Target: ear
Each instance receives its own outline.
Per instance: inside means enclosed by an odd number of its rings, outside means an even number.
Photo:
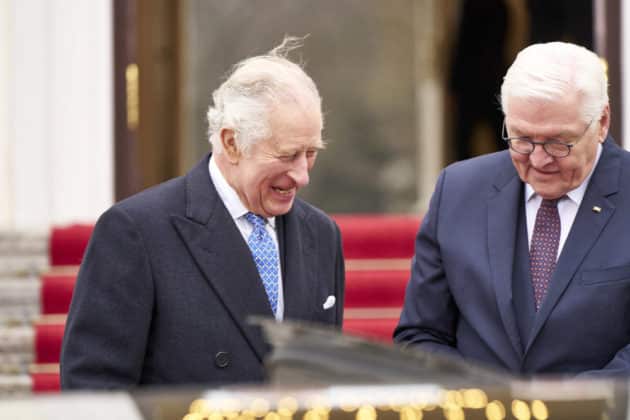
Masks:
[[[237,164],[241,157],[242,153],[239,147],[236,139],[234,130],[226,128],[222,128],[220,133],[220,137],[223,151],[229,162],[233,164]]]
[[[599,120],[599,125],[598,142],[603,143],[607,137],[610,125],[610,107],[608,103],[605,107]]]

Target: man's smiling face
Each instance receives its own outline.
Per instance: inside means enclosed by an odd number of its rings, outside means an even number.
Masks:
[[[318,108],[282,104],[275,107],[270,114],[271,137],[251,145],[247,151],[239,154],[233,176],[227,180],[236,191],[241,201],[249,211],[265,217],[280,216],[290,211],[298,190],[309,183],[309,172],[314,165],[318,151],[324,145],[321,138],[322,120]]]

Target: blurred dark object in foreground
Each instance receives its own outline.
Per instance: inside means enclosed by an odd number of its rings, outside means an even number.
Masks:
[[[463,419],[626,419],[628,410],[628,382],[563,379],[525,380],[440,356],[415,351],[404,351],[396,347],[345,336],[335,330],[289,322],[277,323],[272,320],[258,320],[275,348],[267,362],[271,383],[247,387],[226,387],[211,389],[165,387],[124,392],[84,392],[0,398],[0,418],[27,420],[77,419],[166,420],[176,419],[191,420],[263,419],[270,420],[378,420]]]
[[[387,384],[428,383],[454,387],[466,384],[478,386],[507,386],[512,378],[509,374],[471,364],[463,360],[451,358],[445,355],[429,353],[414,349],[404,350],[399,347],[380,343],[342,334],[334,329],[302,323],[285,321],[281,323],[266,319],[257,318],[253,321],[262,326],[266,338],[273,348],[265,363],[270,381],[273,385],[287,386],[308,384],[322,386],[340,384]]]

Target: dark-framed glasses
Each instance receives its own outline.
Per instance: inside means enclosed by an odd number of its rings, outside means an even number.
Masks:
[[[561,158],[568,156],[574,146],[582,140],[590,127],[594,119],[590,121],[583,132],[575,141],[567,143],[556,139],[548,139],[543,142],[539,142],[533,141],[531,137],[524,136],[516,137],[509,137],[504,118],[502,129],[502,139],[508,143],[510,149],[520,154],[529,155],[534,152],[536,145],[542,146],[546,153],[552,157]]]

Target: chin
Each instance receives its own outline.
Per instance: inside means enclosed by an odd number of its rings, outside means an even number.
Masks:
[[[288,205],[283,203],[282,205],[271,206],[267,212],[266,210],[267,213],[271,215],[271,217],[281,216],[289,212],[293,206],[293,202],[292,202]]]
[[[557,199],[563,196],[564,194],[563,192],[553,191],[543,191],[539,193],[538,193],[543,199],[552,200]]]

